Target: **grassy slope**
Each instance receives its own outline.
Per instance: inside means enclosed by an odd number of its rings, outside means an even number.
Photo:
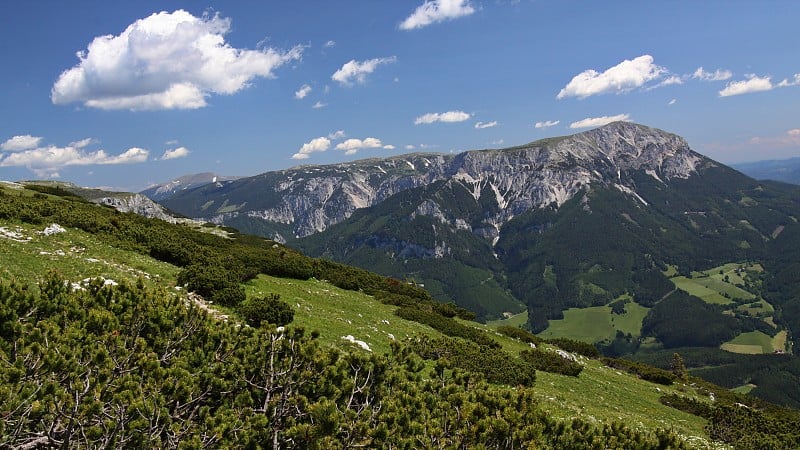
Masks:
[[[538,335],[544,338],[557,338],[562,337],[580,340],[590,343],[601,341],[605,339],[613,340],[617,330],[639,337],[642,321],[650,309],[634,303],[625,304],[626,313],[621,315],[612,314],[610,306],[602,306],[579,309],[573,308],[564,312],[564,320],[551,320],[548,328]]]
[[[544,409],[559,418],[576,417],[597,421],[621,420],[633,427],[674,429],[701,447],[707,444],[703,428],[705,420],[661,405],[658,400],[661,394],[679,391],[684,395],[693,395],[692,389],[684,386],[666,387],[646,382],[604,366],[597,361],[587,361],[584,371],[576,378],[537,372],[537,382],[534,390]],[[392,314],[396,307],[382,304],[362,293],[342,290],[318,280],[289,280],[261,275],[246,285],[248,295],[278,294],[295,308],[295,324],[321,332],[320,340],[325,344],[362,351],[359,347],[346,341],[341,337],[349,335],[368,344],[373,352],[388,352],[391,340],[390,334],[399,340],[418,334],[437,335],[436,331],[426,326],[403,320]],[[510,353],[515,354],[528,347],[524,344],[497,334],[491,326],[468,322],[490,334]]]
[[[658,386],[606,367],[596,361],[587,361],[584,371],[576,378],[537,372],[538,380],[534,390],[544,409],[556,417],[580,417],[592,421],[621,420],[633,427],[650,429],[658,427],[672,429],[703,447],[707,446],[704,420],[661,405],[657,399],[662,393],[683,390],[689,395],[693,395],[691,388]],[[147,284],[169,286],[174,282],[178,268],[140,255],[115,249],[96,240],[92,235],[75,230],[50,236],[36,235],[37,227],[0,220],[0,227],[15,230],[32,238],[26,243],[0,238],[0,257],[3,261],[0,280],[14,279],[33,283],[49,270],[57,270],[67,279],[76,281],[91,276],[100,276],[117,280],[136,280],[141,277]],[[345,349],[365,351],[341,338],[348,335],[367,342],[373,351],[381,353],[389,351],[390,334],[400,339],[419,334],[437,335],[435,330],[419,324],[405,321],[393,315],[394,307],[382,304],[361,293],[343,290],[315,279],[303,281],[262,276],[246,285],[249,296],[277,292],[294,307],[296,312],[294,324],[321,332],[322,343]],[[471,323],[491,334],[513,355],[527,347],[523,344],[496,334],[488,326]]]

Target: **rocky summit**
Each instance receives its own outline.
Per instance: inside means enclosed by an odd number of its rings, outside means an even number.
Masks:
[[[445,214],[443,206],[430,201],[420,205],[416,214],[432,216],[461,228],[469,229],[489,239],[496,239],[500,227],[519,214],[551,204],[561,205],[582,189],[595,185],[612,186],[637,198],[635,185],[629,176],[632,171],[643,171],[664,184],[674,178],[686,178],[695,173],[699,164],[711,164],[711,161],[692,151],[682,137],[660,130],[628,122],[616,122],[606,126],[571,136],[543,140],[507,149],[470,151],[454,155],[418,153],[381,159],[371,159],[325,166],[303,166],[242,179],[208,184],[198,189],[186,189],[160,201],[168,207],[188,216],[241,227],[283,242],[317,233],[348,218],[358,209],[375,205],[400,192],[441,181],[463,185],[477,202],[488,195],[493,211],[479,224],[470,224],[462,217]],[[262,223],[253,231],[255,222]]]

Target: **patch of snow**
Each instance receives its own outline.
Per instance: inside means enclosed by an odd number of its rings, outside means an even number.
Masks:
[[[416,170],[414,164],[409,161],[405,161],[410,167],[412,170]]]
[[[359,340],[355,339],[353,335],[348,335],[346,336],[342,336],[342,339],[359,346],[360,347],[365,350],[370,352],[372,351],[368,344],[366,342]]]

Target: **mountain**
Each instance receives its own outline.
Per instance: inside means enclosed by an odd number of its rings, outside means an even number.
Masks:
[[[730,166],[753,178],[761,180],[772,180],[785,182],[795,184],[800,184],[800,157],[781,160],[768,160],[744,163],[734,164]]]
[[[207,173],[191,174],[177,178],[166,183],[157,184],[149,187],[139,193],[157,202],[164,200],[182,191],[188,190],[211,183],[222,183],[240,178],[231,176],[220,176],[214,173],[206,172]]]
[[[669,285],[658,273],[670,263],[685,271],[707,268],[723,262],[762,255],[774,231],[798,215],[787,188],[761,184],[691,150],[685,139],[670,133],[629,122],[618,122],[591,131],[500,150],[471,151],[455,155],[415,154],[326,166],[304,166],[183,192],[163,202],[166,206],[188,216],[202,218],[299,246],[304,251],[420,282],[440,300],[455,301],[487,318],[529,309],[532,328],[538,331],[568,307],[604,304],[625,292],[643,296],[667,293]]]

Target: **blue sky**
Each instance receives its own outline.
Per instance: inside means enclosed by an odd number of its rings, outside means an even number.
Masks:
[[[226,175],[252,175],[302,164],[323,164],[421,151],[450,152],[517,145],[552,136],[572,134],[614,119],[630,120],[686,136],[693,149],[724,163],[800,156],[800,47],[796,30],[800,19],[800,1],[624,1],[602,2],[558,0],[316,1],[274,2],[252,1],[130,1],[9,1],[0,22],[0,99],[0,180],[54,178],[89,186],[136,190],[189,173],[210,171]]]

